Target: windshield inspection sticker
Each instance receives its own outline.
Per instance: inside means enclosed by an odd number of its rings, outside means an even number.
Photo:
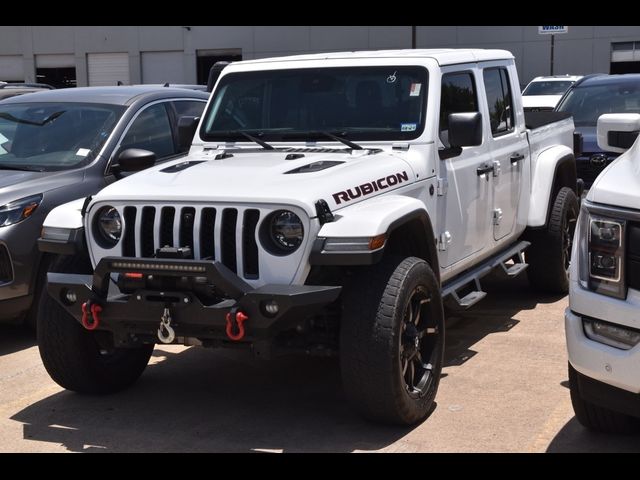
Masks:
[[[76,156],[86,157],[89,154],[91,150],[89,149],[83,148],[79,148],[77,152],[76,151]]]
[[[410,86],[410,95],[411,97],[420,95],[421,87],[421,83],[412,83]]]
[[[402,123],[401,126],[401,132],[406,132],[415,131],[417,127],[416,123]]]

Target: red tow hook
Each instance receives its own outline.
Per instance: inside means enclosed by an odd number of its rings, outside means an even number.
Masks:
[[[100,321],[99,314],[102,310],[102,308],[99,304],[89,301],[82,304],[82,317],[81,322],[84,328],[90,331],[96,329],[99,325]]]
[[[243,323],[250,318],[247,315],[240,311],[235,312],[235,321],[237,325],[238,334],[233,334],[234,326],[233,324],[234,312],[232,311],[226,314],[226,333],[229,339],[234,341],[238,341],[242,339],[245,335],[245,331]]]

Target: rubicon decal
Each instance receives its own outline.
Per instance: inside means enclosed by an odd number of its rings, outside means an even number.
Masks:
[[[383,177],[373,181],[350,188],[345,191],[337,192],[333,194],[333,198],[336,204],[340,204],[344,201],[345,202],[382,190],[409,180],[408,175],[405,170],[401,173],[398,173]]]

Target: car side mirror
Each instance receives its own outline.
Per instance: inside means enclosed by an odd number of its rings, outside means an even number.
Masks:
[[[156,161],[156,153],[147,150],[134,148],[128,148],[119,153],[117,157],[117,163],[112,166],[112,169],[118,172],[135,172],[143,170],[154,165]]]
[[[451,113],[448,117],[448,140],[451,148],[471,146],[476,146],[482,144],[482,116],[480,112],[464,112],[462,113]]]
[[[193,141],[200,118],[191,116],[183,116],[178,119],[178,145],[179,151],[183,151],[188,149]]]
[[[632,113],[617,113],[615,114],[604,114],[599,117],[597,123],[597,141],[598,145],[602,150],[612,152],[623,153],[633,145],[640,132],[640,114]]]

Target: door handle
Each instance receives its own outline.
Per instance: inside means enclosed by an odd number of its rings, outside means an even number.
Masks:
[[[494,166],[492,165],[488,165],[484,164],[486,165],[482,165],[477,168],[477,175],[480,176],[494,171]]]
[[[522,154],[515,154],[511,156],[510,159],[511,164],[514,164],[520,161],[525,159],[525,156]]]

